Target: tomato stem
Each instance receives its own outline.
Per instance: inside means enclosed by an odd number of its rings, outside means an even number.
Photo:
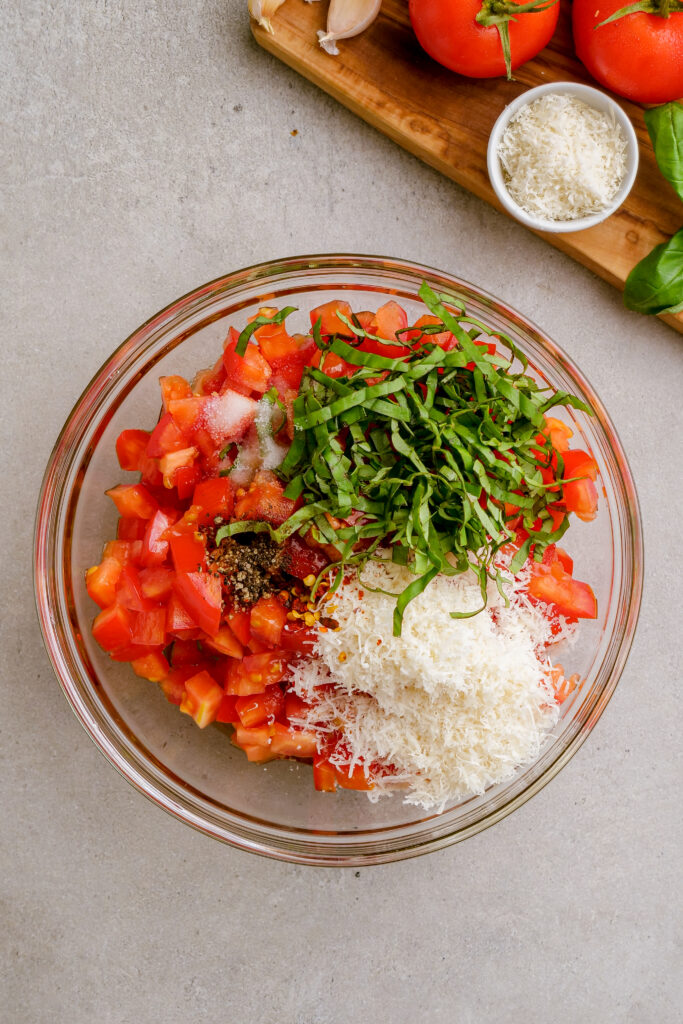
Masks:
[[[510,0],[482,0],[482,7],[475,19],[482,27],[495,27],[499,32],[508,81],[512,79],[510,40],[509,35],[509,22],[516,19],[517,15],[529,13],[540,13],[554,6],[559,0],[529,0],[525,3],[515,3]],[[676,4],[680,0],[671,0]],[[669,0],[662,0],[668,4]]]
[[[594,30],[630,14],[637,13],[643,13],[667,19],[674,13],[683,12],[683,2],[679,0],[638,0],[617,11],[603,21],[595,25]]]

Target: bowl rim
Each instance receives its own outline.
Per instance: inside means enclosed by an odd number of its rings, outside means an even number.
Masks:
[[[565,352],[528,318],[478,286],[430,266],[394,258],[352,254],[323,254],[283,258],[259,263],[219,277],[186,293],[146,320],[119,345],[96,372],[75,403],[60,432],[48,461],[40,490],[34,534],[34,589],[38,618],[49,659],[72,710],[102,754],[136,789],[174,816],[206,834],[243,850],[290,862],[324,866],[354,866],[383,863],[417,856],[459,842],[495,824],[540,791],[570,760],[594,728],[616,688],[634,639],[640,609],[643,583],[643,548],[641,515],[635,483],[619,436],[595,390]],[[524,788],[472,822],[411,841],[410,835],[403,835],[414,823],[390,827],[396,837],[381,851],[370,843],[348,843],[341,854],[321,842],[302,842],[301,830],[269,825],[260,831],[232,824],[232,831],[211,818],[210,800],[185,802],[158,778],[155,784],[151,764],[144,764],[116,743],[116,731],[108,720],[109,736],[103,731],[73,679],[50,606],[50,544],[59,504],[50,500],[65,475],[61,462],[72,436],[96,405],[111,378],[111,366],[123,358],[132,358],[154,329],[168,329],[176,318],[204,296],[218,294],[232,284],[233,288],[271,280],[298,271],[326,270],[352,272],[396,272],[448,283],[448,288],[464,287],[522,326],[553,360],[568,368],[588,397],[619,467],[621,481],[627,494],[627,517],[632,554],[630,592],[624,618],[623,635],[611,657],[610,671],[589,709],[590,714],[554,759]],[[438,821],[438,815],[425,816]]]
[[[629,195],[635,181],[639,165],[639,149],[637,137],[632,122],[619,103],[604,91],[582,83],[567,81],[547,83],[526,90],[504,108],[496,120],[491,130],[487,147],[487,168],[490,182],[498,199],[507,213],[531,229],[547,233],[565,233],[582,231],[601,223],[619,209]],[[503,134],[510,120],[524,107],[539,97],[548,94],[570,94],[582,99],[590,106],[602,111],[611,111],[623,130],[627,141],[627,170],[621,185],[610,205],[602,211],[569,221],[553,221],[535,217],[522,208],[511,196],[505,183],[498,154],[498,148]]]

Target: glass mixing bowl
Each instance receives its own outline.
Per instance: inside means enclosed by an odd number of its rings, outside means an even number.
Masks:
[[[243,849],[289,861],[338,866],[383,862],[414,856],[465,839],[503,818],[543,787],[571,758],[597,722],[616,686],[632,642],[641,598],[643,557],[639,509],[632,476],[616,432],[593,389],[563,351],[521,315],[473,285],[426,267],[391,259],[344,255],[299,257],[255,266],[214,280],[170,305],[134,332],[107,361],[78,400],[59,437],[46,470],[38,509],[35,544],[35,581],[39,616],[49,656],[71,707],[93,740],[124,777],[161,807],[204,833]],[[577,578],[590,580],[599,601],[599,619],[581,622],[578,641],[565,652],[555,651],[568,673],[578,672],[586,682],[562,706],[562,715],[538,760],[504,783],[434,814],[404,804],[398,794],[372,805],[364,794],[315,792],[309,766],[285,760],[254,766],[229,741],[226,726],[201,729],[166,701],[158,686],[135,676],[128,665],[113,662],[94,644],[89,627],[97,610],[85,591],[84,570],[100,560],[102,544],[115,535],[116,510],[103,491],[123,478],[114,450],[117,434],[126,427],[151,428],[159,414],[158,376],[177,372],[191,378],[197,369],[214,363],[230,323],[240,327],[262,303],[298,306],[288,323],[295,329],[306,329],[308,309],[341,295],[356,309],[375,308],[393,296],[412,314],[423,310],[416,295],[423,280],[464,300],[470,312],[494,329],[508,333],[529,358],[531,372],[551,386],[575,393],[594,410],[594,417],[572,410],[561,411],[575,431],[575,444],[592,452],[600,468],[601,507],[594,523],[573,525],[565,543],[575,560]]]

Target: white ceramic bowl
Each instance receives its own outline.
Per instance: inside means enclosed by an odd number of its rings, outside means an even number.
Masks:
[[[490,181],[498,198],[506,211],[526,226],[536,230],[554,233],[573,232],[591,227],[605,220],[621,206],[632,188],[637,172],[639,159],[638,142],[631,122],[618,103],[602,91],[579,83],[559,82],[539,86],[526,91],[504,109],[496,121],[490,135],[487,153],[487,162]],[[563,221],[536,218],[523,209],[510,195],[507,189],[498,152],[500,142],[509,122],[521,108],[538,98],[549,93],[563,94],[576,97],[595,109],[607,113],[612,113],[623,131],[627,142],[627,170],[623,181],[611,204],[599,212],[584,217]]]

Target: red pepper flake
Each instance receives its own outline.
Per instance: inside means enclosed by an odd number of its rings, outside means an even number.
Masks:
[[[358,594],[359,599],[363,599],[364,597],[364,591],[359,589]]]

